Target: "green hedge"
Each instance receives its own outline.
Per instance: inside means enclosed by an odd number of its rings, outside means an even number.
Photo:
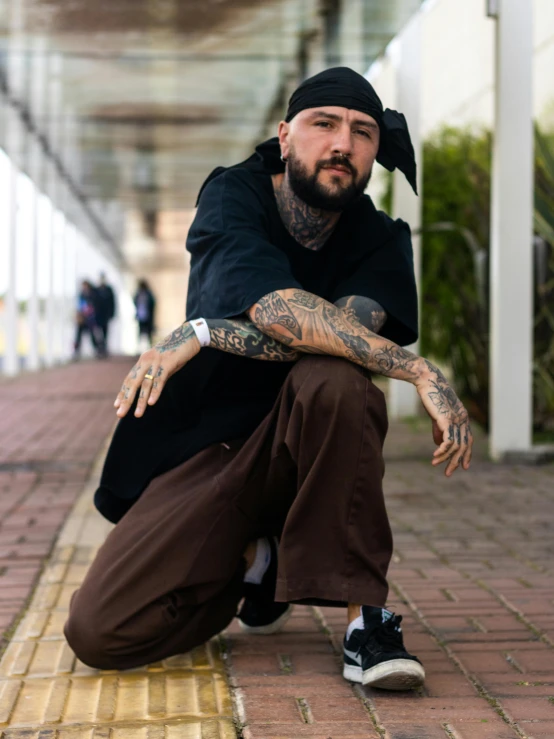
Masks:
[[[488,428],[489,358],[489,284],[488,265],[490,221],[490,196],[492,136],[490,132],[444,127],[424,143],[422,203],[421,353],[449,365],[454,375],[456,387],[474,419]],[[553,142],[536,130],[535,230],[544,240],[536,252],[537,260],[535,299],[534,407],[534,425],[536,430],[554,428],[554,171]],[[383,202],[385,209],[391,200],[390,187]]]

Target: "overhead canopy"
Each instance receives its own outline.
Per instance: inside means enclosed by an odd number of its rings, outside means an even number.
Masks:
[[[59,135],[50,143],[66,164],[83,196],[94,203],[118,203],[123,213],[132,210],[148,214],[192,208],[201,181],[212,168],[242,159],[260,139],[273,132],[274,126],[283,114],[289,94],[302,78],[327,66],[341,63],[363,73],[421,4],[421,0],[253,0],[35,0],[5,0],[0,4],[1,66],[9,88],[25,107],[31,102],[33,78],[41,67],[48,90],[40,109],[32,110],[37,126],[48,138],[56,124]],[[10,58],[16,55],[24,68],[19,89],[13,89],[9,73]],[[54,107],[51,89],[53,79],[59,81]]]

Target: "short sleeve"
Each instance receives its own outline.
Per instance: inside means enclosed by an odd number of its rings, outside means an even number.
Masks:
[[[276,290],[301,287],[292,274],[287,255],[270,241],[267,207],[254,175],[245,171],[233,170],[220,175],[208,184],[201,195],[196,216],[189,233],[187,247],[191,254],[191,268],[186,317],[226,318],[240,315],[265,295]]]
[[[332,301],[352,295],[357,295],[373,299],[383,307],[387,314],[387,320],[379,334],[403,346],[413,343],[418,339],[418,306],[410,228],[407,223],[398,220],[391,224],[392,237],[370,252],[360,261],[351,274],[338,285],[334,292]]]

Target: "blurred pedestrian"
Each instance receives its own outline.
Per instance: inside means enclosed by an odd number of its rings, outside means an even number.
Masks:
[[[99,342],[99,329],[96,321],[95,294],[95,289],[89,280],[84,280],[81,284],[81,289],[78,295],[76,317],[76,335],[74,345],[74,359],[80,359],[82,337],[84,333],[88,333],[93,347],[98,356],[101,352],[101,339]]]
[[[106,281],[106,274],[101,272],[99,285],[95,289],[94,293],[95,297],[95,308],[96,322],[98,329],[98,339],[101,344],[100,349],[100,354],[107,355],[108,351],[108,340],[109,324],[115,315],[115,298],[113,289]]]
[[[149,346],[152,344],[152,337],[154,329],[154,323],[156,300],[146,280],[143,279],[139,281],[137,291],[134,297],[134,301],[136,309],[136,319],[138,323],[139,331],[139,342],[144,335],[147,338]]]

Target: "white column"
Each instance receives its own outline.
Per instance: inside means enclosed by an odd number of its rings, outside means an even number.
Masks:
[[[53,203],[50,203],[49,214],[50,221],[49,228],[49,243],[48,247],[49,255],[49,276],[48,291],[46,299],[46,320],[45,353],[45,362],[46,366],[52,366],[55,362],[55,351],[54,347],[55,335],[55,297],[54,293],[55,277],[56,255],[55,240],[56,236],[54,227],[55,221],[55,207]]]
[[[5,351],[3,365],[3,373],[8,376],[15,376],[19,371],[19,361],[17,349],[19,314],[17,295],[17,260],[16,256],[17,242],[18,181],[19,173],[17,168],[12,160],[10,160],[9,185],[9,237],[8,244],[9,260],[8,283],[5,300]]]
[[[31,206],[33,222],[32,247],[30,268],[31,286],[31,291],[28,304],[29,336],[29,347],[26,366],[26,369],[33,371],[38,369],[40,364],[39,345],[39,306],[38,283],[38,201],[39,195],[38,188],[34,180],[33,183],[32,202]]]
[[[62,210],[58,209],[55,216],[55,237],[56,241],[55,245],[54,282],[54,343],[55,361],[59,363],[67,358],[64,345],[64,325],[65,321],[64,304],[65,242],[65,234],[67,227],[67,223],[65,215]],[[59,195],[62,203],[64,200],[63,191],[64,183],[60,183],[60,190],[63,192]]]
[[[421,194],[422,170],[422,146],[420,130],[421,70],[421,14],[417,13],[398,38],[397,62],[397,98],[396,103],[397,109],[405,115],[408,123],[418,167],[418,190]],[[395,170],[393,192],[393,215],[408,222],[413,232],[421,227],[421,203],[402,173]],[[421,406],[414,386],[403,381],[389,380],[389,415],[393,418],[415,416]],[[412,236],[416,280],[419,288],[420,278],[420,235]],[[418,343],[406,347],[415,353],[419,352]]]
[[[29,321],[29,352],[27,360],[27,370],[37,370],[40,365],[40,330],[39,326],[40,320],[38,285],[38,266],[40,229],[38,208],[39,204],[40,188],[44,164],[44,153],[37,137],[34,136],[30,145],[29,175],[34,185],[32,209],[33,215],[32,255],[30,268],[31,272],[31,292],[28,311]],[[46,63],[44,39],[35,40],[31,69],[31,108],[36,121],[41,125],[44,100]]]
[[[49,367],[59,359],[60,346],[58,342],[60,314],[55,288],[57,284],[56,273],[60,269],[59,260],[59,236],[58,219],[55,212],[59,209],[61,184],[59,174],[53,162],[49,161],[47,166],[48,176],[48,185],[47,192],[52,202],[50,242],[50,272],[49,293],[47,298],[46,363]],[[61,80],[63,59],[60,54],[51,54],[49,58],[48,91],[48,129],[47,133],[50,145],[55,153],[59,154],[61,132],[59,119],[62,114],[61,98],[62,94]]]
[[[501,0],[497,22],[496,57],[496,115],[493,156],[491,247],[491,310],[490,413],[490,450],[493,458],[498,459],[509,453],[530,450],[532,442],[532,355],[533,299],[532,283],[533,189],[532,67],[533,45],[532,4],[527,0]]]
[[[74,310],[75,298],[73,285],[74,281],[75,265],[75,246],[74,242],[75,234],[75,226],[66,219],[65,223],[63,239],[64,243],[62,301],[63,320],[62,335],[62,357],[65,362],[72,357],[72,346],[74,327]]]
[[[17,294],[17,220],[19,165],[21,161],[21,151],[23,143],[23,134],[20,116],[14,107],[7,105],[5,109],[5,124],[6,148],[10,161],[10,177],[8,193],[9,203],[9,232],[7,245],[9,257],[8,282],[5,300],[5,351],[3,365],[3,373],[11,377],[19,372],[18,337],[19,312]],[[21,99],[23,94],[24,82],[24,59],[22,47],[22,32],[24,25],[22,0],[16,0],[10,4],[9,33],[7,43],[7,80],[11,97]]]

